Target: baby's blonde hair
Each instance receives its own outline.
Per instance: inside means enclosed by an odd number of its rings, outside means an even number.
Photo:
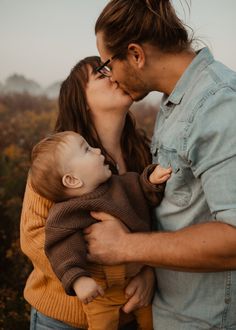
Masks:
[[[50,135],[42,140],[34,146],[31,155],[31,166],[30,171],[31,183],[34,190],[42,196],[50,200],[55,202],[59,202],[68,199],[67,189],[64,186],[62,182],[62,173],[60,172],[60,168],[58,164],[59,156],[59,146],[66,143],[66,139],[69,135],[77,133],[70,131],[65,131],[63,132],[57,133]]]

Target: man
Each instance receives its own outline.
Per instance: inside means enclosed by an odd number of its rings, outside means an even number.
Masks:
[[[188,36],[186,29],[175,13],[170,1],[166,0],[111,0],[98,18],[95,29],[97,37],[97,46],[104,64],[97,70],[116,82],[137,102],[151,91],[159,91],[164,93],[154,132],[151,149],[153,156],[153,162],[158,162],[162,167],[172,166],[172,177],[167,183],[163,202],[156,210],[158,231],[147,234],[140,234],[129,233],[120,226],[116,219],[107,214],[97,213],[92,214],[97,220],[105,220],[85,230],[90,259],[109,264],[117,264],[123,262],[140,262],[155,266],[158,286],[153,303],[154,325],[155,329],[179,329],[183,330],[200,329],[236,329],[236,234],[236,137],[235,133],[236,111],[236,74],[222,64],[216,61],[206,47],[196,53],[191,46],[192,41]]]

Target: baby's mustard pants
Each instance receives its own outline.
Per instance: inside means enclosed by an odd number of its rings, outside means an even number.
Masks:
[[[105,266],[90,264],[89,270],[96,281],[103,288],[105,293],[103,297],[99,296],[91,302],[87,304],[83,304],[84,311],[87,317],[88,325],[88,330],[118,330],[120,310],[128,300],[125,296],[125,289],[131,278],[138,273],[128,265],[109,266]],[[133,312],[137,321],[139,330],[153,330],[151,305],[141,308]]]

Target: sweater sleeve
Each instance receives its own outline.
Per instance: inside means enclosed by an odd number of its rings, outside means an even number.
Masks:
[[[161,203],[164,193],[165,187],[165,183],[156,185],[150,183],[149,178],[150,175],[153,171],[157,165],[158,164],[152,164],[148,166],[144,169],[144,170],[140,177],[140,183],[142,187],[145,196],[149,204],[149,205],[154,207],[159,205]]]
[[[53,270],[58,278],[62,283],[65,290],[68,295],[75,295],[73,288],[73,283],[75,279],[81,276],[91,276],[89,272],[86,269],[86,247],[83,235],[82,230],[88,226],[88,222],[80,216],[79,209],[76,215],[76,209],[70,208],[70,200],[65,202],[55,204],[50,211],[46,224],[45,233],[46,234],[45,241],[45,251]]]
[[[24,254],[30,259],[34,266],[36,268],[40,270],[47,276],[55,279],[55,276],[53,272],[47,257],[46,257],[44,249],[45,237],[45,224],[48,213],[53,203],[37,194],[33,189],[30,182],[30,175],[27,181],[24,197],[21,215],[20,230],[20,240],[21,248]]]

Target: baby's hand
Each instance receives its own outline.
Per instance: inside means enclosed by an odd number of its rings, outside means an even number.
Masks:
[[[170,177],[172,172],[172,168],[171,167],[167,168],[168,169],[162,167],[159,165],[156,166],[156,167],[149,177],[149,179],[150,183],[155,184],[160,184],[166,182]]]
[[[73,287],[75,291],[77,296],[82,303],[87,304],[97,297],[100,294],[102,296],[104,295],[104,291],[101,286],[97,284],[95,280],[89,277],[83,276],[75,280]]]

